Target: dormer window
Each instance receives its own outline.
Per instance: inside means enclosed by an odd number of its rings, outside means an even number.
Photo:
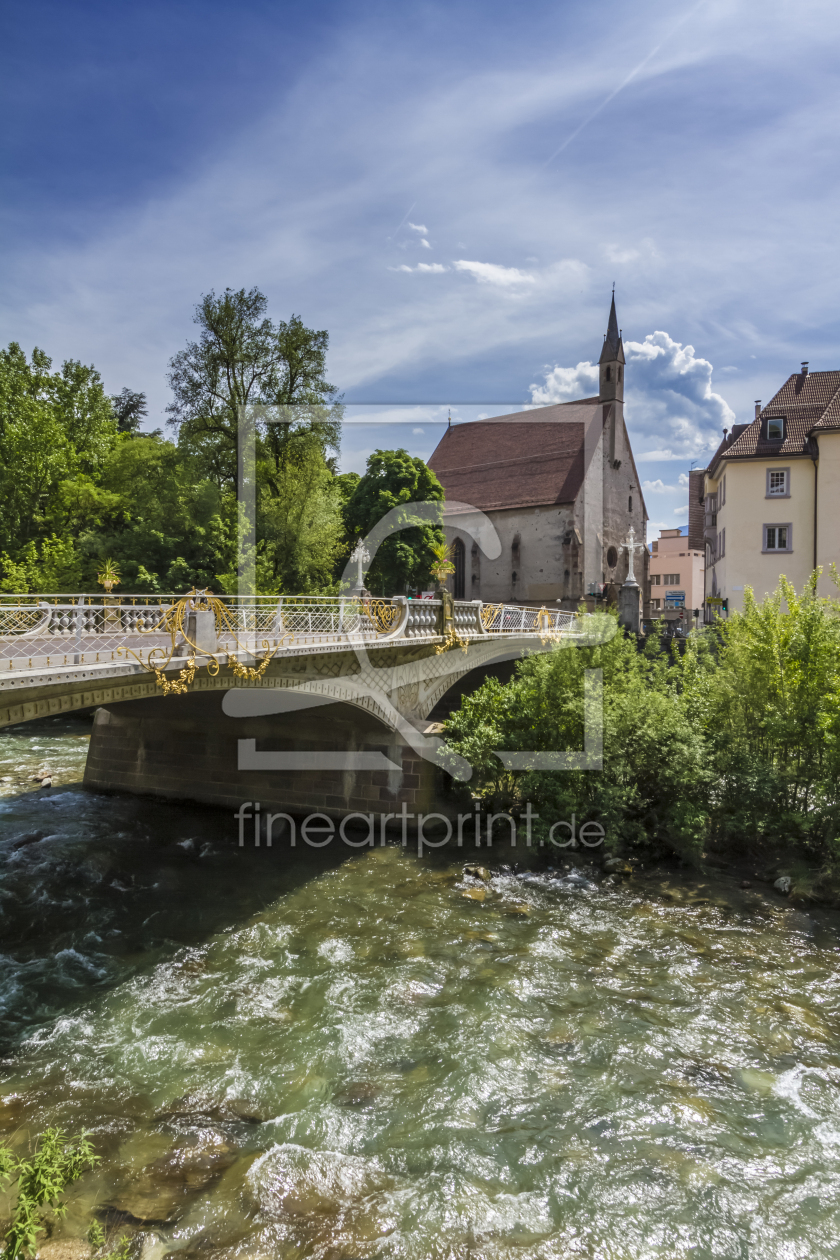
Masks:
[[[785,417],[774,417],[767,420],[767,440],[772,441],[783,441],[785,437]]]

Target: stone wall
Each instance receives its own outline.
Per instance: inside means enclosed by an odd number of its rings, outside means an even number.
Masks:
[[[357,812],[381,815],[400,811],[404,801],[409,813],[455,812],[447,800],[448,776],[425,760],[377,718],[353,705],[332,702],[312,709],[247,718],[231,718],[222,711],[223,692],[121,702],[100,708],[96,715],[84,779],[85,786],[102,791],[119,791],[221,806],[236,810],[243,801],[260,801],[264,813],[268,808],[298,816],[319,812],[336,819]],[[396,764],[399,770],[276,771],[239,769],[239,739],[255,740],[259,751],[379,751]]]

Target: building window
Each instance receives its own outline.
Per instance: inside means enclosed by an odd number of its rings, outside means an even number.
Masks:
[[[611,379],[611,370],[610,366],[606,366],[605,379],[610,382]]]
[[[651,585],[661,585],[661,576],[658,574],[654,575],[651,575],[650,579]]]
[[[784,552],[792,552],[792,526],[788,524],[763,525],[763,551],[771,553]]]
[[[618,368],[618,381],[621,382],[622,380],[622,369],[620,365]]]
[[[661,607],[661,601],[658,597],[650,600],[652,610],[659,610]]]
[[[785,468],[779,469],[767,469],[767,474],[766,497],[790,497],[789,486],[789,469]]]
[[[459,599],[465,599],[465,548],[462,539],[456,537],[452,549],[452,555],[454,566],[454,598]]]
[[[726,499],[726,478],[725,474],[721,482],[720,493],[720,504],[721,508],[725,503]]]
[[[633,505],[632,494],[628,496],[628,511],[632,513]]]
[[[680,573],[671,574],[663,574],[663,585],[670,586],[680,586]]]
[[[607,564],[609,568],[613,569],[616,567],[618,556],[617,549],[613,546],[609,546],[607,553]]]
[[[784,440],[785,432],[785,417],[767,418],[767,440],[780,442]]]

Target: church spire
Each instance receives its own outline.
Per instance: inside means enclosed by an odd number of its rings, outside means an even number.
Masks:
[[[621,332],[618,326],[614,292],[613,288],[608,325],[599,361],[599,395],[603,401],[612,400],[623,401],[623,371],[625,360]]]
[[[610,312],[606,340],[607,344],[611,347],[613,353],[617,358],[620,338],[616,312],[614,288],[613,288]]]

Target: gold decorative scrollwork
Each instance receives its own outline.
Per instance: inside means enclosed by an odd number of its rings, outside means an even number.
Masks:
[[[503,610],[504,604],[486,604],[481,607],[480,613],[483,629],[489,630],[496,618]]]
[[[389,603],[381,599],[366,600],[364,606],[366,614],[380,633],[386,633],[392,630],[399,616],[400,605]]]
[[[435,654],[438,655],[457,647],[466,653],[470,644],[468,639],[460,637],[454,627],[450,625],[444,643],[440,644],[435,647]]]
[[[133,649],[121,647],[117,649],[118,655],[132,656],[148,672],[153,674],[164,695],[185,694],[194,680],[197,670],[196,655],[208,656],[207,669],[211,676],[218,675],[221,665],[218,653],[199,648],[188,635],[185,624],[188,612],[209,611],[214,614],[216,627],[231,635],[240,651],[250,652],[252,648],[242,645],[228,608],[207,589],[194,589],[166,610],[156,625],[149,627],[137,626],[139,634],[169,633],[172,642],[168,654],[164,648],[157,647],[150,650],[146,661]],[[272,644],[267,640],[261,641],[264,655],[257,669],[242,665],[231,652],[227,651],[227,666],[240,679],[254,681],[260,679],[278,648],[293,640],[290,634]],[[174,656],[179,634],[191,652],[189,659],[176,679],[168,680],[164,673]]]

